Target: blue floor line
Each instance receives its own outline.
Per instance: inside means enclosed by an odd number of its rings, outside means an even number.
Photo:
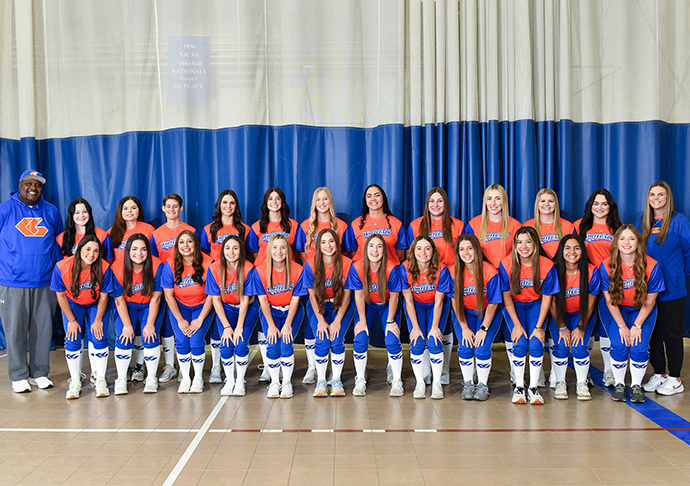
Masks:
[[[626,391],[627,399],[625,403],[647,418],[690,446],[690,430],[672,430],[676,428],[690,429],[690,421],[689,421],[649,398],[643,403],[632,403],[629,399],[629,394],[630,388],[626,386]],[[593,383],[610,393],[613,393],[613,388],[608,388],[603,385],[603,371],[590,365],[590,373]]]

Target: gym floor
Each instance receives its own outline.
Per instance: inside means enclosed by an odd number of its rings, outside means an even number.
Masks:
[[[390,399],[385,381],[386,351],[370,350],[367,397],[358,398],[351,395],[355,375],[349,348],[343,379],[348,395],[342,398],[312,398],[313,385],[300,384],[307,365],[302,346],[297,350],[293,400],[267,400],[265,386],[258,383],[260,355],[252,348],[246,397],[220,397],[221,385],[207,385],[199,395],[178,395],[176,381],[161,385],[158,394],[143,395],[143,383],[130,384],[128,395],[96,399],[91,384],[85,383],[80,400],[65,401],[68,374],[62,349],[51,353],[53,389],[14,395],[7,376],[5,351],[0,351],[0,484],[141,485],[249,485],[260,484],[379,485],[559,485],[605,485],[690,484],[690,402],[682,394],[670,397],[648,394],[646,404],[614,403],[600,381],[601,357],[597,346],[592,354],[593,400],[579,403],[575,397],[573,370],[568,371],[570,399],[554,401],[552,389],[544,388],[545,406],[512,405],[506,354],[502,345],[496,345],[490,382],[491,396],[487,402],[462,401],[460,395],[462,382],[456,358],[451,367],[451,385],[445,387],[445,400],[413,400],[414,380],[405,350],[405,397]],[[115,367],[111,362],[108,377],[112,394]]]

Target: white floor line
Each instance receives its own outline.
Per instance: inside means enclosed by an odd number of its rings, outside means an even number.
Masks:
[[[1,355],[0,354],[0,358],[6,357],[8,355],[6,353]]]
[[[229,397],[221,397],[221,398],[188,447],[185,452],[171,472],[166,480],[163,484],[163,486],[172,486],[177,479],[194,452],[214,421],[221,409],[227,401]],[[249,365],[259,350],[259,346],[257,344],[249,357],[248,364]]]
[[[119,429],[91,429],[85,428],[81,429],[77,428],[72,429],[68,428],[0,428],[0,432],[37,432],[48,433],[52,432],[67,433],[131,433],[135,432],[146,433],[195,433],[200,431],[200,429]]]

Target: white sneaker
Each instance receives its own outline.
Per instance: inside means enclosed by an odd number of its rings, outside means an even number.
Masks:
[[[433,399],[443,399],[444,397],[443,387],[442,387],[441,383],[433,383],[432,385],[432,389],[430,398]]]
[[[293,398],[293,388],[292,383],[287,382],[283,382],[281,388],[280,398],[283,399],[288,399]]]
[[[388,384],[392,384],[394,380],[393,371],[391,366],[389,365],[387,365],[386,370],[386,379]]]
[[[512,398],[512,403],[517,404],[526,404],[527,402],[525,392],[525,388],[523,387],[515,387]]]
[[[315,367],[311,366],[309,366],[302,380],[303,385],[304,384],[313,384],[317,381],[316,380],[317,375]]]
[[[549,384],[550,388],[555,389],[557,388],[558,382],[557,382],[555,370],[552,368],[550,372],[549,380]]]
[[[178,390],[179,395],[180,394],[185,394],[190,393],[191,383],[191,379],[187,377],[182,377],[179,383]]]
[[[448,373],[442,373],[440,380],[441,385],[449,385],[450,383],[450,374]]]
[[[262,372],[258,380],[259,383],[269,383],[271,380],[270,375],[267,368],[263,365],[259,365]]]
[[[527,394],[529,402],[532,405],[542,405],[544,404],[544,400],[539,391],[538,388],[534,387],[536,388],[528,388],[527,390]]]
[[[235,388],[235,380],[230,380],[226,377],[225,383],[220,393],[221,396],[232,396],[234,388]]]
[[[131,381],[138,382],[143,382],[145,377],[145,371],[143,365],[137,364],[134,369],[133,373],[132,374]]]
[[[157,393],[158,389],[158,378],[155,377],[157,376],[148,376],[145,381],[145,386],[143,392],[144,393]]]
[[[588,386],[587,382],[578,382],[576,386],[577,400],[586,401],[591,400],[592,397]]]
[[[568,395],[566,383],[564,381],[560,381],[555,384],[555,389],[554,396],[555,398],[560,400],[564,400],[568,399]]]
[[[546,380],[545,375],[543,369],[543,365],[540,369],[539,375],[539,379],[537,385],[537,387],[545,387],[546,385]]]
[[[204,381],[202,377],[200,376],[195,376],[192,381],[189,392],[192,393],[202,393],[204,388]]]
[[[246,394],[246,388],[244,382],[241,380],[236,380],[232,392],[232,396],[245,396]]]
[[[211,384],[215,384],[222,383],[221,371],[221,367],[219,366],[213,366],[211,370],[209,382]]]
[[[92,385],[95,385],[97,380],[97,376],[95,371],[92,371],[90,375],[89,380]]]
[[[416,384],[415,389],[413,393],[413,398],[418,399],[422,399],[426,398],[426,385],[424,381],[418,381]]]
[[[390,397],[401,397],[404,395],[404,391],[403,384],[402,380],[398,379],[399,380],[393,380],[391,384],[391,388],[389,394]]]
[[[615,384],[615,379],[612,370],[605,370],[603,376],[603,382],[605,387],[613,387]]]
[[[271,399],[280,397],[280,383],[278,382],[271,382],[268,387],[267,390],[267,397]]]
[[[661,374],[653,374],[646,383],[642,387],[645,392],[653,392],[663,385],[666,380]]]
[[[97,378],[95,386],[95,391],[97,399],[98,398],[108,397],[110,394],[107,383],[105,378]]]
[[[355,379],[355,386],[352,393],[353,396],[361,397],[366,395],[366,380],[363,378],[358,377],[360,376],[356,376]]]
[[[430,385],[432,380],[432,378],[431,374],[424,376],[424,381],[425,385]]]
[[[70,400],[72,399],[76,399],[80,398],[80,394],[82,387],[81,380],[74,380],[70,382],[69,387],[66,393],[66,399]]]
[[[22,379],[24,380],[12,381],[12,386],[13,392],[18,393],[26,393],[31,392],[31,385],[30,385],[28,380],[26,379]]]
[[[177,376],[178,372],[176,368],[170,364],[166,364],[162,371],[162,372],[158,380],[161,383],[166,383],[170,381]]]
[[[682,382],[673,377],[668,376],[668,377],[661,386],[656,389],[656,393],[660,395],[669,396],[684,392],[684,387]]]
[[[117,395],[121,395],[128,394],[127,383],[126,379],[122,378],[118,378],[115,380],[114,387],[114,394]]]
[[[53,388],[54,386],[53,382],[45,376],[41,376],[43,377],[31,378],[29,380],[29,384],[33,386],[36,386],[40,389],[46,389]]]

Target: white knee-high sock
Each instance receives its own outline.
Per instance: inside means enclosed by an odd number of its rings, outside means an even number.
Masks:
[[[142,344],[142,340],[141,336],[135,336],[134,341],[134,349],[133,356],[135,364],[142,365],[144,361],[144,349]]]
[[[514,343],[510,341],[506,341],[505,344],[506,351],[508,359],[510,366],[510,370],[514,372],[515,374],[514,364],[514,360],[513,362],[514,356],[513,351]]]
[[[294,368],[294,363],[295,359],[294,354],[288,357],[281,357],[280,362],[282,373],[282,382],[283,384],[292,382],[291,380]]]
[[[424,377],[431,376],[430,355],[428,348],[426,348],[423,353],[422,355],[423,365],[423,369]]]
[[[174,367],[175,363],[174,348],[175,344],[175,340],[174,335],[170,337],[164,337],[160,339],[162,344],[164,359],[166,365],[170,365]]]
[[[517,357],[513,355],[511,361],[515,377],[515,387],[524,387],[524,381],[525,365],[526,357]],[[537,378],[538,380],[538,373]]]
[[[537,387],[538,382],[543,363],[543,356],[539,357],[535,357],[529,356],[530,380],[530,388],[534,388]]]
[[[248,356],[240,357],[235,355],[235,366],[236,374],[235,379],[237,382],[244,381],[249,359]]]
[[[267,359],[267,341],[264,333],[260,330],[257,335],[258,342],[262,359],[262,364],[263,362],[264,367],[268,366]]]
[[[221,357],[220,351],[221,341],[212,339],[211,339],[210,343],[211,345],[211,349],[212,367],[218,367],[222,364],[220,363]]]
[[[636,362],[631,359],[630,362],[631,382],[631,386],[637,385],[641,385],[641,383],[645,375],[647,367],[647,362]]]
[[[616,385],[625,383],[625,377],[627,365],[627,360],[622,362],[621,361],[617,361],[612,358],[611,359],[612,370]]]
[[[203,377],[203,370],[205,362],[205,353],[197,356],[192,354],[192,358],[194,373],[195,378],[199,377]]]
[[[353,352],[354,363],[357,377],[365,380],[367,362],[368,356],[368,352],[366,351],[363,353]]]
[[[315,366],[317,373],[317,381],[326,381],[326,375],[328,363],[328,355],[321,357],[315,355]]]
[[[267,368],[271,379],[271,383],[279,383],[280,377],[279,379],[280,371],[280,359],[271,359],[267,357],[264,363]]]
[[[588,355],[585,359],[573,359],[574,366],[576,374],[576,378],[578,383],[585,382],[587,381],[587,374],[589,373],[590,359]]]
[[[552,367],[554,370],[556,377],[556,381],[557,383],[562,381],[565,382],[566,370],[567,372],[568,358],[558,358],[554,357],[552,361]]]
[[[488,378],[490,373],[492,362],[491,358],[487,360],[476,359],[476,367],[477,371],[478,383],[488,384]]]
[[[105,348],[99,350],[93,349],[94,360],[96,367],[96,374],[97,378],[101,378],[105,379],[106,374],[109,352],[107,345]]]
[[[177,355],[179,371],[180,380],[186,379],[190,379],[191,362],[192,358],[191,353],[181,354],[178,351]]]
[[[474,360],[470,359],[459,358],[459,364],[463,378],[464,382],[470,381],[471,382],[473,381],[474,365]]]
[[[230,383],[234,383],[235,379],[234,368],[235,362],[235,356],[231,356],[230,358],[226,359],[221,358],[221,363],[223,367],[225,373],[226,379],[226,384]],[[245,377],[243,375],[242,379]],[[245,369],[246,371],[246,364]]]
[[[331,366],[333,378],[333,381],[340,381],[345,358],[345,353],[337,354],[331,352]]]
[[[74,381],[81,380],[82,358],[82,348],[76,351],[69,351],[65,350],[65,355],[68,368],[70,375],[71,380]]]
[[[410,354],[410,359],[413,372],[417,382],[424,382],[424,367],[423,363],[424,359],[423,354],[417,355]]]
[[[444,358],[442,372],[444,374],[449,374],[450,363],[453,345],[453,336],[452,332],[448,333],[449,334],[444,334],[442,338],[443,346],[443,350]]]
[[[86,349],[89,359],[90,371],[92,374],[96,374],[97,366],[95,359],[93,353],[92,355],[93,345],[90,343],[88,343],[88,348]]]
[[[144,359],[147,370],[147,376],[152,377],[156,377],[160,358],[161,350],[160,346],[157,346],[153,348],[144,348]]]
[[[604,371],[611,370],[612,366],[612,360],[610,355],[611,347],[610,339],[607,337],[600,337],[600,348],[604,366]]]
[[[128,368],[131,360],[133,349],[122,349],[115,347],[115,361],[117,373],[117,378],[126,380]]]
[[[436,354],[430,354],[430,362],[431,366],[433,383],[441,384],[441,377],[443,370],[443,365],[444,353],[443,352]]]
[[[315,347],[316,339],[304,339],[305,350],[308,364],[308,367],[315,367],[315,355],[314,351]]]
[[[391,367],[392,372],[394,380],[401,380],[401,375],[403,363],[402,356],[402,352],[399,353],[395,354],[388,353],[388,362]]]

